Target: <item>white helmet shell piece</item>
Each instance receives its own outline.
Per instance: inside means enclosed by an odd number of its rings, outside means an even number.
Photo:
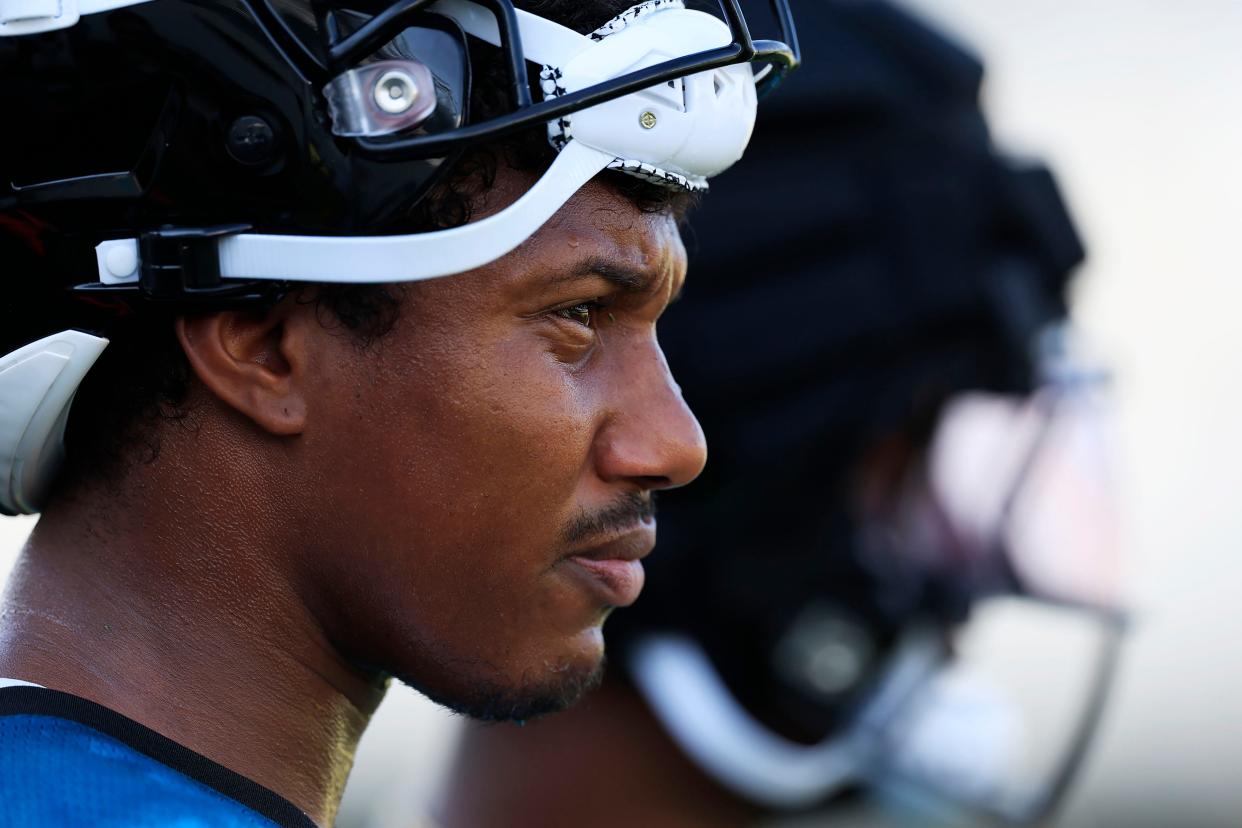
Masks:
[[[0,0],[0,37],[34,34],[72,27],[82,16],[138,4],[150,0]]]
[[[468,271],[496,260],[524,242],[597,173],[612,167],[675,187],[704,189],[707,179],[740,158],[751,135],[756,114],[755,80],[749,64],[738,64],[627,95],[573,114],[566,134],[554,123],[560,154],[536,184],[514,204],[485,219],[442,231],[390,236],[308,236],[241,233],[223,236],[218,243],[221,278],[358,284],[424,280]],[[591,37],[519,9],[516,16],[527,57],[559,72],[568,91],[641,68],[730,43],[729,27],[709,14],[683,9],[680,0],[662,0],[634,7]],[[442,0],[431,9],[456,21],[468,33],[490,43],[500,43],[494,17],[486,9],[467,0]],[[136,239],[105,241],[101,247],[99,281],[113,285],[138,282],[138,267],[123,275],[105,266],[104,245],[112,258],[139,261]],[[129,248],[123,257],[112,252],[119,244]]]
[[[571,139],[617,156],[608,166],[657,183],[693,190],[706,190],[708,178],[722,172],[740,158],[753,130],[757,101],[753,74],[749,65],[739,64],[703,72],[596,106],[549,124],[550,141],[559,149]],[[595,85],[612,77],[651,66],[694,51],[704,51],[730,43],[731,35],[725,23],[705,13],[685,9],[679,0],[654,0],[634,7],[590,35],[608,48],[584,50],[560,67],[545,66],[540,76],[544,97],[557,97]]]
[[[10,515],[36,513],[41,506],[64,459],[63,437],[69,409],[79,384],[107,345],[109,341],[71,329],[40,340],[0,358],[0,513]]]

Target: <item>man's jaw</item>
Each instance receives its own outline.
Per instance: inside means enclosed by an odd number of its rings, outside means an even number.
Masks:
[[[474,676],[464,676],[456,683],[462,687],[470,687],[469,691],[448,696],[431,692],[417,682],[402,678],[401,680],[433,701],[457,713],[479,721],[494,722],[524,722],[541,716],[566,710],[601,683],[606,668],[602,655],[588,667],[577,666],[569,662],[550,668],[539,680],[516,686],[510,686]]]
[[[585,594],[594,608],[574,637],[576,653],[555,662],[547,661],[515,680],[504,676],[492,664],[458,660],[452,669],[459,675],[436,690],[406,675],[397,677],[438,703],[458,713],[483,721],[524,721],[566,709],[599,684],[604,672],[601,626],[612,608],[633,603],[642,587],[644,576],[641,560],[653,550],[656,537],[653,500],[649,493],[627,493],[600,510],[582,511],[562,532],[560,551],[552,564],[551,572],[563,573],[579,594]]]

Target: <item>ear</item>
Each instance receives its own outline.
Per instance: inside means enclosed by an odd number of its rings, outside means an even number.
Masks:
[[[273,435],[288,436],[302,433],[306,424],[306,373],[308,362],[308,318],[304,305],[286,301],[267,311],[224,311],[194,316],[179,317],[175,322],[176,334],[195,374],[218,398]]]

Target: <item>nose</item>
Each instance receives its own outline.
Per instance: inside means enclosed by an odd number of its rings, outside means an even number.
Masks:
[[[700,474],[706,462],[706,441],[700,425],[684,399],[658,346],[652,343],[652,347],[632,370],[622,374],[610,391],[613,397],[606,422],[597,435],[595,446],[595,461],[598,475],[607,482],[629,481],[645,490],[674,488],[688,484]]]

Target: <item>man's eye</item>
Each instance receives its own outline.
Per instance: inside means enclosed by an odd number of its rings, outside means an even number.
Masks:
[[[556,311],[557,315],[588,328],[595,328],[597,321],[597,315],[602,305],[597,301],[590,301],[581,303]]]

